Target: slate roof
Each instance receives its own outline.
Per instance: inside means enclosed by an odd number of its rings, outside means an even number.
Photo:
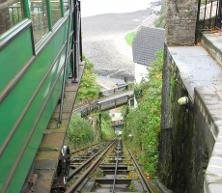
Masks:
[[[141,26],[138,31],[136,36],[133,42],[132,48],[133,54],[133,59],[134,63],[136,63],[145,65],[149,65],[155,58],[155,53],[161,48],[163,48],[164,42],[164,29],[156,28],[152,28],[144,26]]]

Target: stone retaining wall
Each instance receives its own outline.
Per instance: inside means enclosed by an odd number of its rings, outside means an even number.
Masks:
[[[218,138],[220,131],[218,128],[222,127],[222,87],[216,86],[196,87],[193,95],[194,100],[190,98],[190,93],[184,85],[184,81],[176,64],[166,48],[164,71],[164,76],[162,110],[162,118],[160,142],[160,152],[159,173],[161,179],[165,185],[176,193],[216,193],[215,189],[211,189],[219,186],[222,178],[220,174],[215,177],[215,168],[222,173],[220,170],[222,162],[222,144]],[[189,103],[185,105],[179,105],[177,101],[179,98],[184,96],[189,98]],[[217,146],[215,150],[215,141]]]

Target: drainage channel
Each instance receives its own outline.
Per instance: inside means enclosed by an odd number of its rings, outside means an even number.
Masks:
[[[98,192],[107,193],[120,193],[124,192],[133,193],[138,192],[145,193],[157,193],[151,187],[144,176],[136,160],[131,152],[123,147],[122,139],[117,139],[117,140],[108,145],[105,149],[96,152],[92,158],[92,156],[83,163],[86,163],[91,158],[90,165],[89,162],[86,168],[77,175],[74,171],[70,174],[72,182],[66,190],[65,193],[72,193],[76,192],[80,193],[94,193]],[[76,169],[72,170],[75,171]]]

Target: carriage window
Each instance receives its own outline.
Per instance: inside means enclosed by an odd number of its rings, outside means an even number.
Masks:
[[[61,19],[61,11],[60,4],[60,0],[50,0],[51,13],[52,17],[52,24],[53,26],[60,17]]]
[[[63,0],[64,11],[67,11],[69,8],[69,0]]]
[[[22,9],[21,1],[17,0],[12,1],[8,0],[0,0],[0,35],[6,31],[14,25],[21,21],[24,17],[24,15]]]
[[[48,23],[47,10],[46,1],[44,0],[30,0],[30,4],[31,4],[30,8],[33,25],[33,27],[34,39],[35,43],[43,37],[48,31]]]

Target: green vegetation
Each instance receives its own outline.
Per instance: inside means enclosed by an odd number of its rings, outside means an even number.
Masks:
[[[88,59],[84,58],[85,64],[84,74],[83,75],[80,84],[77,96],[77,102],[84,102],[96,99],[99,95],[100,89],[96,82],[96,76],[94,72],[93,71],[93,65]]]
[[[110,117],[108,112],[102,112],[101,115],[101,124],[98,124],[99,122],[99,113],[91,115],[91,119],[98,122],[93,126],[92,122],[87,119],[83,118],[78,114],[73,114],[67,134],[67,138],[69,145],[71,145],[73,149],[77,149],[88,145],[94,142],[98,142],[102,140],[110,140],[114,138],[115,136],[114,130],[113,130],[111,121],[111,117]]]
[[[129,146],[138,156],[140,161],[144,168],[148,173],[151,177],[155,177],[156,173],[158,158],[158,139],[160,128],[161,101],[162,77],[163,51],[159,51],[156,55],[156,59],[151,66],[149,76],[149,80],[140,84],[136,86],[136,96],[138,100],[138,107],[130,110],[126,117],[124,131],[123,135],[126,142]]]
[[[132,31],[134,32],[130,32],[126,34],[125,39],[128,45],[132,46],[135,36],[136,38],[136,33],[138,32]]]
[[[74,149],[82,147],[93,142],[95,138],[94,133],[94,129],[89,121],[83,118],[81,118],[81,116],[77,114],[74,114],[71,120],[67,135],[69,143],[70,144],[72,145]]]
[[[112,125],[111,118],[108,112],[105,112],[101,113],[101,136],[102,140],[110,140],[114,138],[115,136],[114,129],[113,131]]]
[[[129,188],[128,186],[129,191],[133,192],[137,192],[137,188],[135,186],[134,182],[132,181],[129,186]]]
[[[154,23],[155,27],[164,28],[165,28],[165,5],[164,0],[162,0],[162,4],[160,12],[160,16],[159,17]]]
[[[86,146],[96,141],[100,141],[101,139],[105,140],[109,140],[113,138],[115,135],[113,130],[112,127],[111,119],[108,113],[101,113],[101,124],[98,124],[99,119],[98,117],[98,113],[95,113],[90,115],[96,124],[92,124],[89,120],[83,118],[82,119],[80,115],[76,114],[73,115],[67,134],[67,139],[69,144],[75,149],[85,146]],[[96,76],[94,72],[93,71],[93,65],[88,59],[84,58],[85,63],[85,67],[83,76],[81,80],[77,96],[77,102],[82,103],[89,102],[98,98],[99,97],[100,89],[98,85],[96,83]]]

